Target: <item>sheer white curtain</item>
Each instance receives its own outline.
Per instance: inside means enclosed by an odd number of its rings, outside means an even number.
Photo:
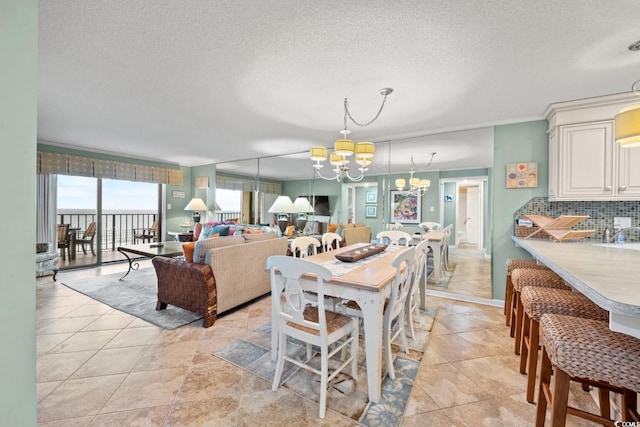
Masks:
[[[37,174],[37,215],[36,232],[37,242],[48,242],[50,251],[57,251],[57,175],[53,174]]]

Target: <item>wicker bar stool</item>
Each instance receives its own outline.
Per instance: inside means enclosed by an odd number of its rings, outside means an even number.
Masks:
[[[540,336],[543,354],[540,378],[539,397],[536,413],[536,427],[544,427],[547,404],[551,407],[551,419],[552,427],[565,425],[567,413],[573,415],[606,425],[613,425],[610,412],[609,395],[611,391],[621,394],[622,421],[638,421],[637,404],[637,393],[640,389],[640,340],[629,335],[611,331],[605,322],[590,319],[552,314],[544,314],[540,321]],[[593,414],[568,406],[569,384],[570,380],[588,384],[599,388],[600,414]],[[554,378],[552,390],[550,381],[552,369]]]
[[[528,286],[523,288],[520,297],[523,307],[523,319],[520,362],[520,373],[527,373],[527,387],[526,398],[529,403],[534,403],[534,399],[539,340],[539,322],[542,314],[558,314],[604,321],[608,321],[608,312],[599,307],[586,297],[578,292],[560,289],[535,287]]]
[[[548,269],[547,267],[542,264],[538,263],[538,261],[533,259],[507,259],[506,264],[507,271],[505,289],[505,297],[504,314],[506,319],[505,322],[506,326],[510,326],[512,309],[511,311],[512,301],[512,297],[513,287],[511,277],[513,270],[519,268]]]
[[[512,296],[512,317],[510,335],[515,338],[514,351],[516,355],[520,355],[520,348],[522,329],[523,306],[520,298],[520,294],[523,288],[527,286],[543,287],[570,290],[571,288],[565,284],[563,279],[551,270],[532,269],[525,268],[513,270],[511,277],[513,285]]]

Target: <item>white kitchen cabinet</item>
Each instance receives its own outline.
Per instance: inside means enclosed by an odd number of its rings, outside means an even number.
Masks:
[[[640,147],[622,148],[614,141],[614,125],[613,118],[621,108],[629,103],[626,96],[617,95],[608,97],[594,98],[551,105],[544,114],[549,122],[549,201],[576,200],[640,200]]]

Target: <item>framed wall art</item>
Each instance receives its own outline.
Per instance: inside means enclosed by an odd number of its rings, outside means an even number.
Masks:
[[[365,217],[368,218],[373,218],[377,217],[377,206],[375,205],[369,205],[365,206]]]
[[[366,194],[366,203],[377,203],[377,192],[375,191],[367,191]]]
[[[533,188],[538,186],[538,166],[537,162],[522,162],[520,163],[513,163],[507,164],[506,179],[506,188]]]
[[[393,223],[397,222],[404,223],[421,223],[421,195],[404,195],[399,191],[391,191],[390,206],[390,211],[391,215],[390,222]]]

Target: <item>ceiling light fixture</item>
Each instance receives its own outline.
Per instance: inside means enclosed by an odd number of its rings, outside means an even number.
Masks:
[[[411,163],[409,183],[409,188],[405,191],[404,189],[407,183],[404,178],[399,178],[395,180],[395,183],[398,191],[400,191],[403,196],[414,196],[423,195],[428,189],[430,185],[430,180],[426,179],[414,178],[415,164],[412,155],[411,159]],[[431,152],[431,157],[428,163],[425,168],[426,169],[430,166],[436,153],[437,152]]]
[[[640,146],[640,104],[634,104],[624,108],[614,117],[615,127],[615,140],[623,147],[633,147]],[[640,96],[640,79],[632,85],[632,89],[635,94]]]
[[[623,147],[633,147],[640,146],[640,104],[634,104],[624,108],[614,117],[615,135],[615,141]],[[632,90],[635,94],[640,96],[640,80],[639,80],[632,84]],[[631,51],[640,51],[640,39],[627,47]]]
[[[324,165],[321,163],[327,159],[328,151],[326,147],[316,146],[310,148],[310,157],[314,162],[313,166],[320,177],[326,180],[336,180],[341,183],[345,178],[355,182],[362,180],[375,154],[375,145],[371,142],[359,142],[354,144],[353,140],[346,138],[350,132],[347,127],[347,118],[355,124],[361,127],[365,127],[376,121],[383,109],[388,95],[392,93],[394,89],[388,88],[384,88],[380,90],[380,94],[384,96],[382,103],[376,115],[368,123],[358,123],[352,116],[348,108],[348,101],[346,97],[344,100],[344,129],[340,131],[344,137],[335,141],[334,150],[329,157],[329,161],[335,168],[331,171],[335,172],[335,176],[324,177],[319,171]],[[357,168],[360,172],[358,176],[350,176],[348,165],[350,155],[355,155],[355,162],[361,167]]]

